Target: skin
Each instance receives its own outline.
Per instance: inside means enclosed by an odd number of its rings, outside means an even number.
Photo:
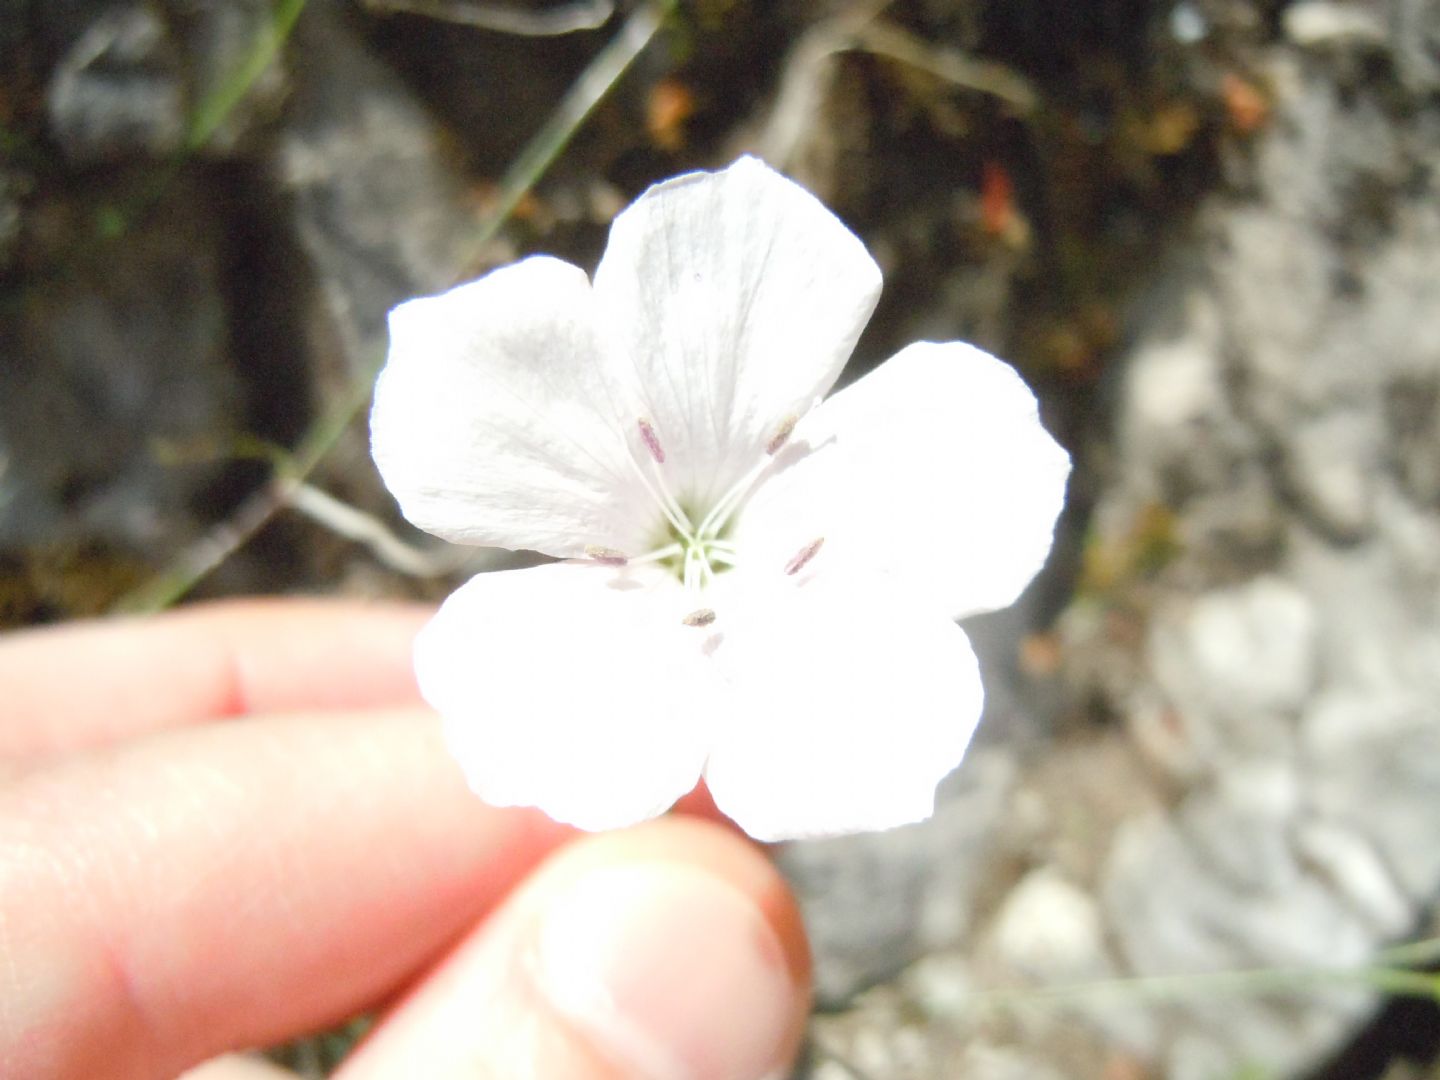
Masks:
[[[762,851],[716,820],[700,793],[685,814],[605,835],[578,834],[533,811],[491,809],[468,792],[441,745],[437,719],[419,703],[410,668],[410,642],[429,613],[421,609],[325,601],[253,601],[210,605],[147,620],[122,620],[10,634],[0,645],[0,1076],[74,1078],[233,1080],[286,1075],[272,1066],[225,1052],[273,1044],[379,1007],[382,1019],[342,1070],[341,1077],[557,1077],[600,1080],[638,1075],[620,1045],[565,1003],[552,969],[536,963],[549,925],[606,881],[634,884],[618,907],[599,907],[581,948],[630,923],[626,906],[697,894],[693,918],[661,932],[693,934],[696,952],[661,942],[652,950],[616,946],[616,977],[649,1012],[651,1033],[676,1029],[678,1074],[705,1080],[758,1079],[789,1061],[801,1037],[809,996],[809,957],[794,901]],[[753,1012],[755,1000],[773,1004],[734,1030],[701,1030]],[[739,925],[753,948],[722,945]],[[685,1008],[688,986],[703,1007]]]

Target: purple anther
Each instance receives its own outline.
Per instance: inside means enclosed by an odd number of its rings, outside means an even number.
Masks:
[[[824,537],[816,539],[802,549],[793,557],[789,560],[784,569],[785,574],[792,576],[796,574],[809,563],[820,550],[824,542]]]
[[[637,422],[642,440],[657,464],[663,464],[665,460],[665,454],[653,427],[645,418],[639,418]]]
[[[683,617],[682,622],[685,626],[700,627],[705,627],[714,623],[717,617],[716,612],[709,608],[701,608]]]
[[[773,456],[783,447],[790,437],[799,419],[798,415],[792,414],[784,419],[765,447],[767,455]]]
[[[628,562],[628,556],[624,553],[615,549],[596,545],[587,545],[584,550],[586,557],[593,561],[604,565],[615,566],[625,566]]]

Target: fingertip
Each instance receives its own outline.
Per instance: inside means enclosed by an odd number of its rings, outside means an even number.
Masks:
[[[754,906],[779,943],[790,976],[808,997],[811,975],[811,956],[800,909],[788,885],[762,846],[749,839],[717,812],[714,818],[675,813],[634,829],[592,835],[555,853],[546,869],[563,882],[563,875],[575,875],[594,865],[652,860],[698,867],[733,886]]]
[[[773,1075],[792,1059],[808,1005],[808,962],[788,894],[768,863],[746,842],[716,825],[674,820],[595,842],[597,858],[581,860],[557,881],[539,914],[532,975],[545,998],[558,1014],[628,1076],[714,1080],[756,1080]]]
[[[465,1075],[564,1076],[578,1080],[641,1077],[659,1080],[756,1080],[783,1072],[799,1046],[809,1006],[809,959],[798,911],[781,877],[755,847],[726,828],[673,817],[621,832],[584,837],[559,852],[404,1002],[348,1064],[347,1079],[387,1075],[401,1063],[423,1062],[425,1075],[440,1078]]]

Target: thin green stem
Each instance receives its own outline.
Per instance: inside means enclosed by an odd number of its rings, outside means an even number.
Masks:
[[[1347,985],[1367,987],[1386,994],[1440,1000],[1440,978],[1433,974],[1385,966],[1347,968],[1281,967],[1107,979],[1055,985],[980,992],[971,999],[974,1004],[1000,1006],[1036,1002],[1083,1002],[1087,1005],[1104,1002],[1167,1001],[1216,996],[1292,994],[1317,985]]]
[[[278,0],[267,31],[257,34],[245,59],[231,75],[199,104],[188,126],[184,147],[187,153],[192,153],[205,145],[224,121],[250,92],[260,77],[271,64],[288,38],[306,4],[306,0]]]
[[[675,6],[676,0],[653,0],[634,11],[614,38],[598,53],[562,99],[550,116],[508,168],[501,181],[499,200],[491,215],[482,223],[471,242],[477,250],[491,239],[569,142],[584,121],[654,36]]]

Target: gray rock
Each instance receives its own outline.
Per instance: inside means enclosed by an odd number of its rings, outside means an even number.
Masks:
[[[1255,198],[1208,206],[1205,270],[1186,272],[1185,299],[1134,349],[1121,421],[1123,467],[1096,520],[1125,521],[1158,496],[1169,499],[1183,543],[1174,563],[1146,596],[1148,629],[1136,670],[1162,696],[1177,749],[1160,756],[1181,793],[1174,811],[1129,822],[1119,831],[1103,874],[1104,917],[1125,968],[1140,973],[1361,962],[1414,925],[1440,894],[1440,838],[1431,827],[1440,703],[1440,544],[1433,388],[1440,371],[1440,248],[1433,177],[1440,151],[1430,123],[1395,115],[1379,92],[1339,90],[1326,68],[1279,59],[1274,74],[1279,112],[1254,158]],[[1324,993],[1308,988],[1290,999],[1178,1003],[1139,1051],[1175,1076],[1210,1076],[1250,1061],[1286,1074],[1318,1059],[1375,1004],[1364,991]],[[1288,8],[1286,30],[1311,45],[1388,50],[1386,8],[1307,4]],[[1233,568],[1254,563],[1231,529],[1256,477],[1279,515],[1280,536],[1267,565],[1235,584]],[[1122,709],[1150,697],[1135,685]],[[1248,478],[1227,491],[1224,476]]]
[[[1415,94],[1433,93],[1440,88],[1440,3],[1435,0],[1398,0],[1391,9],[1391,39],[1394,44],[1395,59],[1400,76],[1410,91]]]
[[[1167,976],[1268,967],[1327,968],[1364,962],[1381,943],[1374,926],[1335,893],[1330,880],[1313,874],[1294,852],[1289,839],[1297,804],[1293,796],[1294,778],[1273,774],[1264,780],[1246,776],[1230,777],[1224,787],[1189,800],[1179,824],[1156,818],[1133,822],[1118,835],[1103,891],[1106,914],[1126,971]],[[1374,994],[1356,987],[1337,994],[1301,983],[1282,995],[1262,994],[1238,984],[1223,993],[1181,994],[1174,1003],[1155,1006],[1163,1025],[1154,1030],[1150,1044],[1131,1043],[1143,1056],[1168,1062],[1166,1076],[1206,1075],[1195,1062],[1225,1062],[1229,1072],[1250,1061],[1286,1072],[1336,1043],[1374,1004]]]
[[[183,146],[188,106],[181,73],[181,60],[158,13],[147,3],[137,2],[111,5],[100,12],[68,50],[51,77],[45,98],[51,134],[72,162],[116,161],[137,155],[156,157],[177,152]]]
[[[51,75],[45,95],[49,132],[73,164],[117,163],[142,159],[163,159],[194,151],[213,157],[233,155],[260,121],[275,116],[287,83],[277,55],[252,76],[247,70],[257,57],[276,52],[274,13],[266,0],[121,0],[92,8],[77,34],[63,8],[42,16],[45,32],[71,40]]]
[[[1149,648],[1155,680],[1182,722],[1195,755],[1218,769],[1237,756],[1285,752],[1293,741],[1294,718],[1312,690],[1316,676],[1315,615],[1305,594],[1282,579],[1272,575],[1259,577],[1242,586],[1212,591],[1197,599],[1160,606],[1151,625]]]
[[[328,356],[330,376],[347,379],[357,372],[376,370],[385,352],[387,311],[404,300],[441,290],[456,282],[467,259],[474,258],[475,217],[464,209],[461,179],[442,153],[440,129],[396,75],[369,52],[341,16],[333,0],[312,0],[295,32],[295,49],[307,58],[296,70],[294,98],[276,149],[275,172],[292,203],[295,228],[315,271],[324,305],[316,320],[330,323],[341,345],[340,356]]]
[[[839,1007],[864,987],[894,974],[929,950],[961,940],[966,930],[971,898],[990,853],[1014,775],[1014,762],[1007,753],[976,749],[943,787],[935,815],[927,822],[882,833],[786,844],[778,851],[777,862],[798,893],[814,951],[816,996],[822,1007]]]
[[[59,217],[45,234],[56,247],[30,252],[46,268],[64,267],[29,284],[24,305],[7,306],[0,318],[0,354],[5,355],[7,393],[0,395],[0,443],[7,467],[0,477],[0,548],[104,541],[129,551],[153,551],[159,542],[183,531],[192,499],[220,470],[214,456],[237,431],[245,404],[231,360],[229,313],[223,293],[218,237],[203,194],[179,180],[169,190],[163,218],[136,219],[121,241],[97,244],[89,216]]]
[[[1384,13],[1377,5],[1329,0],[1301,0],[1285,8],[1282,21],[1285,33],[1294,44],[1306,47],[1333,45],[1364,45],[1377,48],[1385,46],[1387,37]]]
[[[1440,781],[1440,249],[1440,124],[1427,88],[1434,56],[1405,34],[1435,25],[1435,4],[1393,0],[1365,5],[1310,2],[1288,6],[1284,29],[1304,49],[1278,48],[1268,58],[1275,113],[1253,146],[1230,164],[1241,191],[1212,199],[1199,213],[1196,244],[1172,259],[1127,355],[1117,398],[1115,462],[1090,523],[1095,550],[1125,554],[1158,511],[1167,524],[1168,562],[1137,565],[1099,597],[1081,597],[1063,619],[1067,671],[1124,720],[1124,731],[1069,739],[1021,764],[993,851],[1024,869],[984,866],[962,954],[923,961],[894,987],[866,994],[826,1035],[878,1064],[874,1075],[968,1076],[954,1062],[998,1049],[1078,1075],[1101,1075],[1118,1051],[1138,1074],[1201,1079],[1255,1070],[1293,1076],[1325,1059],[1378,1005],[1369,989],[1297,979],[1261,990],[1268,977],[1206,988],[1203,972],[1359,966],[1424,920],[1440,899],[1440,831],[1433,826]],[[1121,985],[1043,1010],[1023,1000],[1026,985],[1069,982],[1087,969],[1127,976],[1179,976],[1163,999]],[[907,1002],[937,1020],[923,1051],[899,1051]],[[987,989],[1016,988],[1016,1004],[997,1022],[979,1015]],[[1146,769],[1139,778],[1117,765],[1125,742]],[[1113,771],[1108,793],[1095,780],[1104,761]],[[1393,57],[1393,81],[1368,59]],[[918,1053],[933,1071],[904,1071]],[[871,1043],[890,1031],[889,1057]],[[1101,745],[1111,756],[1078,760]]]
[[[1055,867],[1047,866],[1031,871],[1008,894],[990,926],[990,943],[1000,964],[1015,972],[1056,980],[1080,981],[1109,974],[1099,907],[1091,895],[1066,879]]]

